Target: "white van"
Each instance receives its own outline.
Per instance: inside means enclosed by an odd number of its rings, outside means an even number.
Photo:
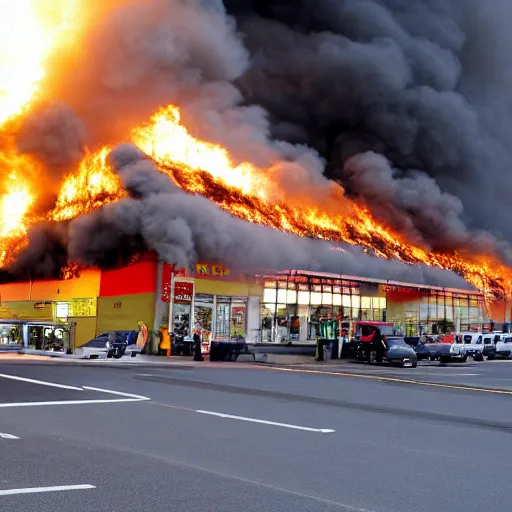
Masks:
[[[455,338],[455,344],[464,346],[466,356],[470,356],[476,361],[482,361],[485,355],[492,358],[495,353],[495,347],[493,341],[493,333],[486,334],[471,332],[464,332],[456,335]]]

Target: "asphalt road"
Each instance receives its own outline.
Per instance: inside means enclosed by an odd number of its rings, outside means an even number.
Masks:
[[[512,372],[510,363],[485,363],[477,366],[432,368],[398,371],[393,369],[357,367],[358,375],[337,375],[335,366],[326,374],[263,368],[239,365],[204,365],[193,368],[124,364],[100,365],[57,362],[13,362],[0,359],[0,510],[34,512],[200,511],[239,512],[361,511],[380,512],[488,512],[508,510],[511,464],[508,448],[512,440],[511,390],[496,384],[496,379],[508,379]],[[483,390],[486,384],[505,391]],[[399,382],[413,377],[421,383]]]

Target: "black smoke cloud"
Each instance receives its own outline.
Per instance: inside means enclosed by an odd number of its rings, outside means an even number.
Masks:
[[[507,71],[508,3],[447,0],[207,0],[184,2],[177,0],[131,0],[104,15],[92,28],[77,58],[59,56],[41,89],[50,91],[41,120],[29,120],[19,140],[19,147],[59,166],[73,159],[81,142],[93,145],[128,138],[130,129],[148,117],[160,105],[177,102],[181,107],[184,122],[194,135],[226,145],[235,163],[246,160],[262,167],[272,167],[278,187],[277,197],[286,198],[306,188],[316,198],[332,194],[332,178],[343,186],[349,195],[368,205],[377,216],[428,249],[486,246],[507,255],[512,234],[507,212],[512,184],[508,170],[510,101],[504,99],[512,78]],[[114,161],[131,197],[67,224],[64,245],[67,258],[109,266],[120,254],[144,245],[156,249],[163,258],[181,263],[209,257],[231,262],[263,262],[270,267],[297,266],[383,277],[388,276],[419,282],[433,281],[451,274],[373,259],[350,247],[341,253],[325,251],[325,244],[289,237],[232,219],[202,198],[185,195],[154,171],[151,162],[116,151]],[[124,165],[117,159],[126,157],[131,163]],[[215,229],[213,219],[224,229]]]
[[[64,223],[50,223],[37,226],[30,233],[28,246],[10,270],[10,278],[32,278],[56,276],[64,265],[77,261],[102,268],[110,268],[126,261],[134,252],[149,249],[156,251],[167,263],[187,266],[204,259],[210,259],[250,272],[295,269],[322,271],[441,286],[468,289],[472,287],[456,274],[438,269],[399,263],[370,256],[359,249],[345,244],[333,244],[289,235],[234,218],[203,197],[184,193],[165,175],[158,171],[154,163],[132,144],[122,144],[113,150],[109,159],[130,196],[93,212]]]
[[[358,249],[347,245],[338,245],[334,251],[332,244],[288,235],[236,219],[203,197],[185,193],[157,170],[153,162],[132,145],[124,143],[113,150],[110,159],[130,197],[108,205],[97,211],[70,221],[67,233],[68,258],[94,265],[103,265],[105,254],[112,255],[122,247],[125,254],[131,240],[131,247],[146,247],[155,251],[167,262],[184,266],[206,259],[211,259],[249,271],[274,270],[294,268],[308,270],[326,271],[426,284],[468,288],[468,284],[455,274],[437,269],[402,264],[368,256]]]
[[[511,102],[509,93],[512,82],[509,62],[512,37],[506,21],[512,16],[512,4],[503,0],[487,2],[448,0],[310,0],[251,1],[225,0],[226,9],[237,18],[244,42],[251,53],[251,65],[237,83],[247,101],[264,106],[271,116],[273,136],[312,145],[328,160],[328,175],[345,186],[348,194],[369,204],[377,217],[387,221],[427,247],[437,249],[476,246],[483,237],[488,247],[498,244],[479,230],[486,230],[507,241],[512,240],[512,226],[507,220],[510,211],[512,179],[510,171]],[[383,172],[376,173],[375,157],[368,151],[386,157],[379,162]]]

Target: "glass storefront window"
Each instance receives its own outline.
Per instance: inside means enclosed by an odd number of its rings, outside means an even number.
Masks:
[[[298,304],[301,305],[309,305],[310,303],[310,295],[309,291],[307,292],[303,291],[299,291],[298,294]]]
[[[361,309],[366,310],[371,308],[371,298],[369,297],[361,297]]]
[[[334,294],[333,297],[333,305],[336,306],[342,306],[342,296],[338,294]]]
[[[231,305],[230,337],[232,340],[236,340],[237,338],[245,336],[246,324],[246,303],[241,301],[233,301]]]
[[[213,325],[213,296],[209,295],[196,295],[194,307],[194,323],[195,327],[201,330],[202,337],[203,341],[208,341],[211,337]]]
[[[354,296],[353,294],[352,299],[352,307],[358,309],[362,308],[361,307],[361,297],[359,296]]]
[[[240,299],[233,299],[225,297],[217,297],[217,304],[215,334],[215,340],[222,341],[234,341],[240,337],[244,337],[246,330],[246,317],[247,305],[245,301]],[[262,332],[268,323],[272,324],[276,306],[274,303],[271,308],[265,308],[262,312],[265,316],[262,322]],[[277,305],[277,313],[279,314],[280,309],[283,305]]]
[[[265,290],[264,288],[263,301],[265,303],[275,303],[277,300],[277,293],[276,289],[270,289],[266,288]]]
[[[289,304],[297,304],[297,291],[288,289],[287,294],[286,302]]]
[[[277,294],[277,302],[280,303],[286,303],[287,301],[287,289],[278,289]]]
[[[229,328],[230,306],[230,302],[224,302],[218,301],[217,305],[216,318],[216,332],[215,339],[219,341],[228,340],[229,336]]]
[[[331,293],[324,293],[326,292],[322,293],[322,304],[325,305],[332,305],[333,303],[333,297]]]
[[[322,303],[322,295],[321,293],[313,292],[311,294],[311,302],[309,302],[313,305],[321,305]]]
[[[347,308],[351,308],[352,305],[351,300],[351,296],[349,295],[343,295],[342,298],[342,306]]]

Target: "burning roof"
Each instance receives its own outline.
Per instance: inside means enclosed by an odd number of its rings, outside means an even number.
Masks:
[[[218,1],[199,6],[172,0],[111,0],[98,7],[85,0],[67,1],[50,9],[29,0],[21,1],[2,18],[10,27],[18,26],[29,38],[9,29],[1,33],[0,50],[10,57],[0,63],[0,173],[0,266],[16,274],[44,275],[77,264],[102,265],[115,260],[119,252],[135,252],[143,248],[153,249],[171,263],[185,264],[204,256],[262,266],[312,268],[377,277],[389,272],[391,278],[410,281],[455,279],[434,269],[451,270],[487,294],[499,297],[511,287],[512,275],[502,256],[505,245],[491,234],[465,227],[450,195],[440,191],[438,184],[418,171],[396,171],[389,162],[387,151],[377,154],[378,145],[357,144],[361,152],[348,151],[343,174],[332,181],[324,176],[326,161],[311,146],[280,141],[273,137],[271,119],[263,108],[249,104],[241,95],[261,63],[252,64],[234,25]],[[253,27],[270,21],[248,8],[239,20],[249,37],[248,46],[256,52]],[[321,48],[318,32],[310,31],[318,53],[340,44],[334,32]],[[330,250],[333,245],[289,236],[338,243],[341,252]],[[272,229],[255,228],[230,216]],[[294,94],[293,72],[290,68],[290,94]],[[419,183],[428,195],[416,196]],[[272,105],[267,105],[274,118],[278,114]],[[353,52],[356,38],[345,50]],[[459,280],[447,285],[460,288]],[[434,203],[432,189],[440,196]],[[125,140],[133,144],[116,147]],[[263,53],[269,49],[260,41]],[[366,63],[365,52],[358,57]]]

